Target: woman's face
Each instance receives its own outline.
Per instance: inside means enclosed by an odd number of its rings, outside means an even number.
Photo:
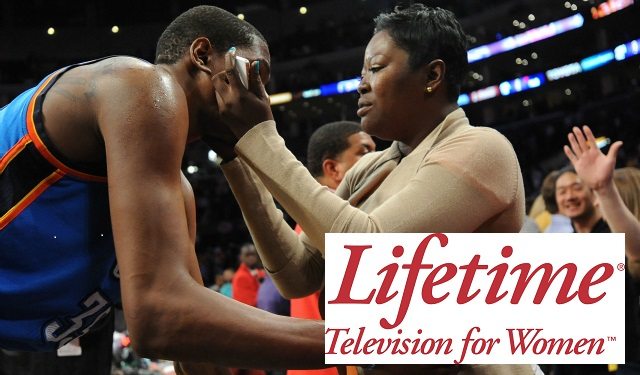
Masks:
[[[363,130],[382,139],[397,140],[407,143],[415,133],[424,115],[423,111],[425,78],[419,69],[412,71],[409,66],[409,54],[397,45],[386,31],[380,31],[373,36],[366,48],[362,73],[362,80],[358,88],[360,95],[357,114],[361,119]]]

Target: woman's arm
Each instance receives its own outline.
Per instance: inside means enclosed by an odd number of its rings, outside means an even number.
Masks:
[[[324,261],[319,251],[302,240],[307,237],[297,235],[284,220],[282,212],[277,208],[271,195],[264,186],[262,182],[244,162],[237,158],[221,166],[224,173],[243,213],[244,218],[265,268],[272,276],[274,282],[282,295],[288,298],[294,298],[307,295],[317,290],[321,287],[324,275]]]
[[[407,181],[396,181],[398,191],[369,213],[352,206],[346,201],[330,192],[315,181],[301,163],[286,149],[283,139],[277,134],[274,121],[266,121],[249,130],[237,143],[236,152],[257,174],[268,189],[289,214],[304,228],[312,244],[324,252],[324,233],[337,233],[360,232],[364,233],[387,232],[472,232],[515,203],[519,170],[513,151],[505,149],[509,143],[491,135],[466,138],[440,150],[440,159],[436,154],[428,161],[416,164],[417,172]],[[447,155],[468,154],[455,160],[445,160]]]

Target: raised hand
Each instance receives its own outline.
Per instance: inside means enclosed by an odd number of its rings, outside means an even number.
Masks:
[[[613,172],[615,167],[617,155],[622,144],[621,140],[616,142],[611,146],[607,156],[598,148],[594,135],[588,126],[583,126],[582,131],[577,127],[573,127],[573,132],[568,134],[568,139],[571,147],[564,145],[564,151],[579,176],[588,187],[597,190],[602,188],[611,184],[613,179]]]

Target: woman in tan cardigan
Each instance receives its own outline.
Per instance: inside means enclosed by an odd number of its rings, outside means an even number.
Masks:
[[[237,140],[234,148],[219,145],[216,150],[225,159],[223,170],[235,194],[265,266],[285,297],[298,297],[312,293],[321,287],[324,274],[324,234],[331,232],[519,232],[524,218],[524,194],[521,174],[515,152],[507,139],[493,129],[471,126],[464,112],[457,104],[460,86],[467,68],[466,36],[452,13],[442,9],[415,5],[377,16],[375,31],[365,51],[357,112],[364,131],[379,138],[394,141],[388,149],[366,155],[350,170],[335,194],[320,185],[286,148],[276,129],[266,93],[258,74],[251,74],[249,90],[245,90],[233,69],[234,61],[232,53],[227,58],[227,72],[214,79],[220,111]],[[365,372],[373,374],[478,374],[533,375],[538,366],[522,365],[470,365],[466,366],[379,366]],[[273,196],[306,231],[298,237],[283,220],[273,201]],[[252,72],[260,72],[259,62],[252,62]]]

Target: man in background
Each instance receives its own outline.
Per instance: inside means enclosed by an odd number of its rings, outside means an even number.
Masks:
[[[264,277],[264,271],[259,268],[259,258],[255,246],[251,243],[246,243],[241,247],[239,256],[240,264],[233,277],[232,282],[232,298],[238,301],[254,307],[257,306],[258,291],[262,280]]]

